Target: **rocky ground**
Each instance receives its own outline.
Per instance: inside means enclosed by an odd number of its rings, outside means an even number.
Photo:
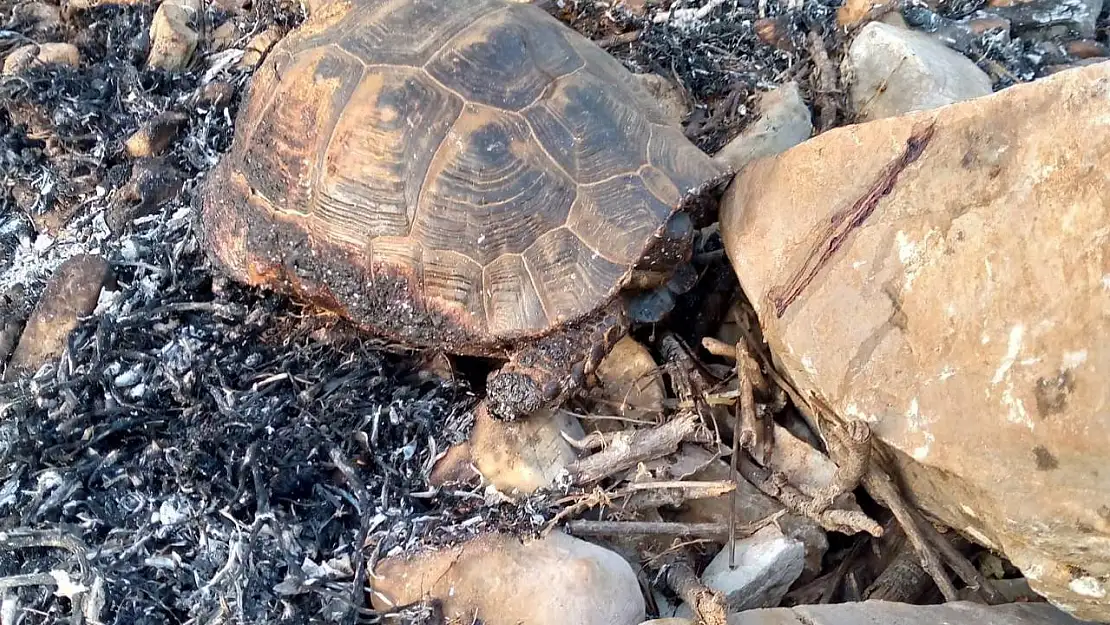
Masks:
[[[814,431],[813,405],[822,395],[837,414],[867,409],[868,378],[830,393],[821,372],[843,366],[833,355],[854,353],[855,328],[837,326],[823,346],[807,344],[828,309],[849,320],[882,306],[839,294],[799,313],[804,337],[737,294],[739,276],[754,303],[767,276],[789,277],[789,269],[745,261],[734,250],[816,237],[816,225],[772,223],[765,238],[730,225],[736,199],[723,198],[721,226],[701,233],[697,259],[703,277],[665,323],[636,331],[599,369],[592,390],[560,410],[511,425],[472,415],[483,365],[390,347],[284,297],[242,288],[215,273],[194,235],[191,200],[198,183],[228,147],[239,102],[270,45],[303,19],[303,7],[274,0],[165,0],[161,2],[2,2],[0,113],[3,195],[0,205],[0,455],[0,623],[433,622],[463,614],[488,624],[524,622],[636,623],[651,617],[697,618],[710,623],[752,608],[813,606],[734,622],[852,622],[864,616],[821,611],[820,604],[873,600],[922,604],[964,598],[986,604],[1045,601],[1097,617],[1110,573],[1069,554],[1057,563],[1039,550],[1102,549],[1108,518],[1097,505],[1053,512],[1077,523],[1034,537],[992,524],[1000,498],[979,491],[1006,472],[1024,497],[1101,502],[1110,488],[1095,470],[1086,499],[1067,490],[1073,466],[1108,450],[1094,425],[1071,421],[1049,442],[975,432],[978,449],[999,445],[987,467],[918,451],[959,437],[959,429],[891,425]],[[703,0],[690,2],[563,2],[540,4],[638,72],[662,77],[654,84],[693,142],[736,169],[801,143],[847,151],[832,128],[865,122],[855,139],[875,155],[934,140],[900,124],[906,113],[979,98],[1099,61],[1108,54],[1105,13],[1099,0],[933,3]],[[1033,135],[1045,110],[1078,116],[1051,128],[1081,164],[1099,131],[1081,104],[1085,92],[1061,81],[1069,107],[1027,96],[1009,109],[983,105],[941,129],[987,138]],[[866,179],[867,159],[810,164],[803,149],[791,153],[803,177],[750,168],[747,188],[791,189],[860,211],[856,197],[904,197]],[[980,180],[1030,179],[981,146],[958,145],[976,175],[937,186],[919,182],[913,196],[941,202],[937,189],[974,194]],[[873,619],[966,619],[968,623],[1067,622],[1055,611],[908,613],[866,603]],[[1041,412],[1061,420],[1081,372],[1030,377]],[[1011,364],[983,374],[1003,379],[1021,359],[1009,326],[992,339]],[[769,353],[792,354],[802,345],[820,361],[785,358],[777,374]],[[747,198],[795,214],[792,198],[770,195]],[[920,345],[937,341],[906,303],[904,327],[925,328]],[[907,381],[870,372],[893,397]],[[1012,439],[1031,477],[1007,464]],[[1032,111],[1029,122],[1000,124],[1010,110]],[[1032,528],[1043,521],[1027,511],[1004,510]],[[901,246],[911,260],[920,258],[926,242]],[[906,457],[940,470],[947,488]],[[999,192],[985,186],[970,214]],[[854,284],[851,275],[834,274],[827,284]],[[872,435],[892,454],[868,451]],[[891,359],[888,372],[915,367]],[[1059,249],[1085,249],[1078,239]]]

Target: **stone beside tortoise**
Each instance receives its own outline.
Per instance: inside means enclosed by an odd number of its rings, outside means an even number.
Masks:
[[[689,258],[694,226],[684,208],[723,178],[723,172],[670,121],[629,71],[601,48],[536,7],[503,0],[351,0],[319,6],[302,26],[278,43],[258,70],[237,121],[232,147],[198,192],[199,234],[218,265],[238,281],[299,295],[347,317],[363,329],[405,345],[507,361],[487,379],[487,402],[493,415],[509,419],[560,403],[596,366],[637,317],[656,319],[671,303],[673,269]]]

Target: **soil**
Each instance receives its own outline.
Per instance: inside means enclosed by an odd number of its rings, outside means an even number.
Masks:
[[[237,67],[235,51],[201,49],[189,71],[170,73],[145,69],[153,5],[103,6],[74,11],[63,23],[47,27],[25,20],[11,0],[0,0],[0,53],[31,41],[70,41],[84,59],[79,68],[35,68],[0,80],[0,304],[7,320],[28,315],[52,270],[71,255],[90,251],[110,260],[118,284],[71,337],[65,357],[30,376],[0,388],[0,576],[28,576],[2,599],[25,623],[380,622],[388,616],[370,611],[362,594],[366,568],[377,557],[455,542],[483,531],[535,532],[560,511],[553,499],[536,496],[511,505],[478,490],[432,491],[425,480],[431,464],[450,445],[466,439],[476,392],[465,379],[443,380],[421,368],[427,356],[392,348],[290,298],[245,288],[217,274],[194,234],[192,200],[197,185],[229,147],[234,118],[251,72]],[[713,153],[754,119],[756,95],[787,80],[798,80],[811,103],[818,96],[806,33],[818,32],[834,65],[843,57],[844,36],[834,27],[836,4],[808,0],[792,12],[783,0],[674,2],[671,10],[711,7],[703,16],[660,22],[601,3],[565,1],[550,10],[636,70],[655,72],[677,80],[695,105],[685,124],[688,137]],[[718,323],[735,285],[726,269],[713,272],[681,300],[669,324],[691,345]],[[1058,58],[1037,52],[1053,44],[1030,37],[999,43],[978,39],[968,53],[995,70],[997,87],[1034,78]],[[273,0],[253,1],[242,15],[209,8],[204,19],[211,30],[234,18],[245,38],[270,27],[292,28],[304,17],[300,8]],[[124,143],[143,123],[168,112],[185,116],[166,154],[131,159]],[[955,20],[983,7],[978,2],[950,2],[938,14]],[[718,237],[703,239],[697,253],[723,268]],[[857,550],[853,542],[833,551],[828,570]],[[399,622],[420,622],[430,616],[412,607]]]

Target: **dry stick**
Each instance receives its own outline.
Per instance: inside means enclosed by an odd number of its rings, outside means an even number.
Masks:
[[[765,463],[770,457],[765,455],[762,459],[756,456],[755,450],[763,447],[762,433],[758,423],[754,400],[754,389],[750,372],[751,368],[749,364],[750,357],[744,342],[740,341],[735,345],[736,361],[736,372],[740,383],[739,410],[740,445],[760,461]]]
[[[691,500],[713,498],[725,495],[735,490],[735,483],[728,481],[712,481],[708,482],[654,482],[629,484],[621,491],[613,494],[610,498],[626,497],[625,501],[618,507],[623,511],[632,511],[656,508],[663,506],[677,507]]]
[[[921,560],[922,567],[929,573],[947,601],[954,601],[958,599],[955,588],[945,571],[937,553],[915,519],[912,508],[905,502],[890,476],[873,461],[865,473],[861,482],[872,498],[892,512]],[[859,436],[858,432],[845,438],[840,433],[835,425],[821,428],[830,435],[824,436],[832,454],[847,458],[851,454],[846,446],[847,441]],[[820,421],[826,424],[835,424],[835,421],[827,416],[833,413],[830,408],[814,396],[815,403],[808,405],[818,408],[814,413]],[[867,423],[857,420],[851,428],[868,428]]]
[[[816,31],[809,31],[808,36],[808,43],[816,75],[817,83],[816,105],[819,110],[819,119],[818,132],[823,132],[831,128],[835,122],[837,109],[835,101],[831,94],[836,93],[836,71],[828,56],[824,41],[820,34]]]
[[[575,439],[571,435],[564,431],[560,431],[562,438],[568,442],[573,448],[583,451],[594,451],[605,447],[621,432],[611,433],[606,433],[598,431],[594,431],[579,439]]]
[[[703,538],[720,540],[729,535],[730,528],[724,523],[687,523],[671,522],[574,520],[566,523],[565,530],[570,534],[583,537],[616,536],[669,536],[681,538]]]
[[[748,353],[744,337],[731,348],[731,354],[726,343],[709,337],[704,337],[702,343],[705,348],[716,355],[732,358],[735,362],[735,371],[738,381],[739,402],[734,403],[735,421],[733,432],[731,463],[731,476],[739,480],[737,463],[741,446],[749,450],[765,446],[756,444],[760,437],[755,425],[756,421],[752,375],[758,368]],[[735,489],[730,496],[729,505],[729,570],[735,569],[735,522],[737,493]],[[763,458],[769,458],[771,450],[767,447]],[[764,443],[771,439],[764,437]]]
[[[991,605],[999,605],[1007,602],[1006,597],[992,584],[957,550],[955,546],[939,533],[931,523],[924,519],[920,512],[912,509],[911,513],[917,522],[921,523],[925,533],[956,574],[972,589]]]
[[[734,482],[723,480],[714,480],[710,481],[672,481],[638,482],[629,483],[624,487],[624,491],[635,491],[665,489],[678,489],[695,493],[703,492],[707,494],[697,495],[690,498],[701,498],[719,496],[727,493],[735,487]]]
[[[769,413],[762,416],[755,410],[754,399],[755,390],[766,393],[771,390],[760,368],[759,362],[753,357],[744,336],[734,346],[710,337],[704,337],[701,343],[710,353],[733,360],[739,388],[735,392],[718,394],[717,398],[722,399],[738,397],[741,403],[740,422],[740,444],[762,463],[771,457],[774,439],[773,421]],[[750,403],[748,411],[742,409],[746,399]]]
[[[687,497],[683,491],[671,490],[659,490],[655,491],[640,491],[626,494],[622,501],[613,508],[625,513],[656,509],[662,507],[678,508],[688,501],[697,497]]]
[[[760,467],[742,454],[737,463],[740,474],[763,493],[777,500],[792,512],[811,518],[827,530],[852,535],[863,531],[876,537],[882,536],[883,530],[881,526],[861,511],[836,509],[828,509],[811,516],[807,514],[810,498],[789,484],[785,475]]]
[[[771,393],[771,387],[765,377],[759,363],[751,353],[746,341],[750,340],[746,334],[743,338],[745,342],[745,353],[751,358],[747,371],[753,386],[753,390],[757,390],[762,393]],[[733,361],[737,359],[737,345],[729,344],[712,337],[703,337],[702,346],[711,354]]]
[[[719,540],[733,532],[749,537],[763,528],[776,522],[786,512],[781,510],[760,520],[738,527],[722,523],[689,523],[658,521],[604,521],[582,520],[569,521],[565,526],[567,533],[582,536],[651,535],[662,535],[683,538],[703,538]]]
[[[718,592],[711,589],[701,582],[688,562],[679,561],[666,566],[664,573],[664,578],[668,586],[692,608],[697,617],[696,622],[702,625],[727,625],[727,602],[724,596]]]
[[[853,420],[846,423],[842,431],[838,428],[830,428],[829,436],[836,436],[839,444],[829,449],[838,465],[832,483],[818,491],[814,496],[807,509],[807,515],[817,514],[829,508],[842,494],[854,491],[858,487],[870,464],[871,448],[871,430],[864,421]]]
[[[690,500],[712,498],[722,496],[735,489],[735,483],[728,481],[716,481],[692,482],[653,482],[628,484],[624,489],[610,494],[599,488],[585,497],[580,497],[571,505],[565,507],[550,520],[543,531],[544,536],[565,519],[596,506],[611,506],[614,499],[625,498],[618,508],[623,512],[630,512],[667,506],[678,507]]]
[[[882,505],[890,509],[903,529],[921,560],[922,567],[929,573],[947,601],[957,601],[958,597],[955,588],[945,572],[937,553],[919,527],[910,508],[904,501],[890,477],[878,467],[873,464],[864,477],[863,484],[868,493]]]
[[[634,466],[638,463],[655,459],[676,451],[680,443],[694,436],[698,429],[698,420],[694,415],[686,414],[677,417],[655,428],[620,432],[612,437],[608,447],[576,462],[568,468],[572,483],[578,485],[595,482],[620,471]]]
[[[730,474],[734,479],[738,479],[738,461],[741,446],[750,449],[756,447],[757,437],[753,386],[749,372],[747,351],[743,338],[734,346],[736,363],[735,370],[738,377],[740,394],[736,412],[736,423],[734,427]],[[735,539],[736,491],[734,490],[730,498],[729,513],[730,539],[729,566],[730,570],[735,568]]]
[[[598,505],[607,504],[611,503],[611,496],[599,487],[595,487],[593,491],[588,495],[584,497],[578,497],[578,501],[570,505],[564,507],[550,520],[542,531],[542,535],[546,536],[564,520],[583,511]],[[566,500],[558,502],[562,505]]]

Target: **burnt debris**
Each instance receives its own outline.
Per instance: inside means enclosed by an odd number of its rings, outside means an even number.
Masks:
[[[72,254],[90,250],[106,257],[117,276],[117,289],[105,292],[96,313],[73,333],[62,359],[0,389],[0,577],[4,606],[25,623],[207,623],[218,617],[237,623],[378,621],[362,596],[368,563],[380,556],[453,542],[492,527],[532,532],[553,514],[531,504],[491,507],[479,492],[432,492],[424,477],[438,455],[467,436],[473,395],[464,385],[419,373],[406,353],[394,353],[277,295],[251,291],[217,278],[193,233],[191,200],[203,175],[229,146],[236,109],[250,74],[218,59],[203,72],[173,74],[143,69],[152,6],[96,7],[76,14],[58,37],[74,41],[87,61],[78,68],[38,67],[0,81],[0,149],[4,190],[0,216],[0,288],[18,284],[31,296],[3,302],[6,317],[25,317],[51,270]],[[169,114],[185,116],[172,147],[155,159],[131,159],[124,144],[145,122]],[[295,9],[256,1],[249,16],[255,29],[296,24]],[[412,607],[400,621],[418,622],[427,615]]]
[[[365,609],[365,575],[379,557],[452,543],[491,529],[529,535],[543,529],[567,507],[553,502],[561,493],[507,504],[478,490],[433,490],[426,479],[433,462],[451,445],[467,439],[475,394],[464,381],[446,381],[420,370],[409,352],[395,351],[276,294],[247,289],[217,277],[195,236],[191,203],[199,182],[230,145],[235,115],[251,76],[232,51],[213,51],[203,36],[191,70],[174,74],[145,68],[154,5],[86,7],[47,24],[22,3],[0,0],[0,54],[30,42],[73,42],[84,61],[77,67],[34,67],[0,81],[0,346],[30,312],[50,272],[75,253],[99,253],[111,263],[117,285],[70,338],[65,354],[33,375],[0,387],[0,614],[19,614],[19,623],[233,623],[381,622],[386,616]],[[634,70],[655,72],[679,83],[695,106],[685,123],[688,136],[709,153],[717,150],[758,114],[751,105],[761,90],[796,79],[810,102],[826,97],[829,111],[843,116],[839,93],[821,89],[812,56],[818,42],[832,67],[842,60],[845,35],[835,27],[837,1],[686,0],[668,3],[668,19],[603,3],[568,0],[548,3],[553,13],[603,46]],[[969,21],[999,15],[980,0],[968,0],[902,10],[909,25],[938,34],[991,72],[997,88],[1039,76],[1050,65],[1078,56],[1052,40],[983,28]],[[197,29],[207,33],[233,18],[244,38],[275,26],[286,31],[304,18],[300,7],[277,0],[213,2]],[[736,278],[727,269],[712,272],[680,304],[669,325],[693,345],[717,319]],[[156,155],[129,155],[127,138],[159,119],[174,119],[174,139]],[[435,616],[421,607],[399,609],[393,622],[425,622]],[[725,269],[720,240],[712,236],[698,253]],[[1106,44],[1105,16],[1086,52]],[[1028,30],[1030,17],[1005,15]]]

